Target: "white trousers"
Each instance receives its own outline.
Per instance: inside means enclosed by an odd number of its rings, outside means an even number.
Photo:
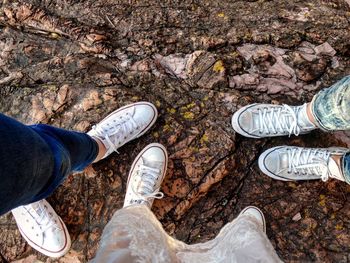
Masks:
[[[117,211],[104,230],[96,257],[91,261],[97,263],[109,263],[114,262],[123,263],[144,262],[155,263],[186,262],[190,263],[223,262],[237,262],[241,263],[258,262],[281,262],[266,235],[261,229],[255,218],[247,215],[241,215],[230,223],[223,227],[216,238],[207,242],[190,245],[184,243],[173,238],[166,233],[159,222],[151,211],[145,205],[129,206]]]

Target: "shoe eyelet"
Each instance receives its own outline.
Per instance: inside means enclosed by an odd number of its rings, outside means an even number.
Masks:
[[[124,138],[125,139],[127,139],[126,135]]]

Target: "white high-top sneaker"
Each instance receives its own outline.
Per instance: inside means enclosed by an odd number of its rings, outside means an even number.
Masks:
[[[167,151],[163,145],[157,143],[153,143],[146,146],[137,156],[132,165],[128,178],[126,195],[125,196],[124,207],[136,204],[146,204],[150,209],[154,199],[160,199],[164,196],[162,192],[159,191],[162,182],[165,176],[167,167],[168,159]]]
[[[157,110],[155,106],[148,102],[139,102],[127,105],[116,110],[110,114],[99,123],[93,126],[92,130],[87,133],[89,135],[100,140],[106,148],[106,153],[102,159],[105,158],[113,152],[128,142],[141,136],[148,131],[155,122],[157,118]]]
[[[245,208],[240,212],[240,215],[247,215],[256,219],[260,226],[261,226],[261,230],[265,233],[266,233],[266,224],[264,215],[262,211],[258,208],[254,206],[249,206]]]
[[[233,115],[231,120],[233,129],[238,133],[244,136],[252,138],[259,138],[292,135],[290,134],[298,135],[307,133],[317,128],[309,119],[307,115],[307,104],[300,106],[279,105],[267,104],[252,104],[241,108]]]
[[[337,180],[345,181],[343,174],[341,170],[331,156],[342,156],[349,151],[349,149],[343,148],[307,148],[291,146],[278,146],[267,150],[259,156],[259,167],[263,173],[275,179],[285,181],[308,180],[320,179],[324,181],[328,181],[329,177],[339,179]]]
[[[12,210],[12,213],[15,219],[20,232],[29,245],[46,256],[53,257],[60,257],[67,253],[71,245],[71,240],[66,227],[62,220],[47,201],[43,199],[37,202],[27,205],[18,207]]]

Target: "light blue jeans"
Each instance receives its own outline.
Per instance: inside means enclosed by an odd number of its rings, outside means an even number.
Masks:
[[[324,130],[329,131],[350,130],[350,75],[342,79],[330,87],[323,90],[316,94],[312,101],[312,113],[316,120],[319,127]],[[345,179],[348,184],[350,184],[350,153],[347,153],[342,159],[342,166]]]

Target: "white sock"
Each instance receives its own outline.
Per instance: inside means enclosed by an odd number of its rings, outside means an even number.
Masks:
[[[300,106],[302,108],[299,111],[297,115],[298,119],[298,125],[302,127],[304,127],[308,129],[316,129],[317,127],[309,118],[307,112],[307,104],[305,103],[304,105]]]
[[[345,179],[340,167],[339,167],[337,163],[333,158],[329,158],[329,161],[328,166],[332,177],[341,181],[345,181]]]

